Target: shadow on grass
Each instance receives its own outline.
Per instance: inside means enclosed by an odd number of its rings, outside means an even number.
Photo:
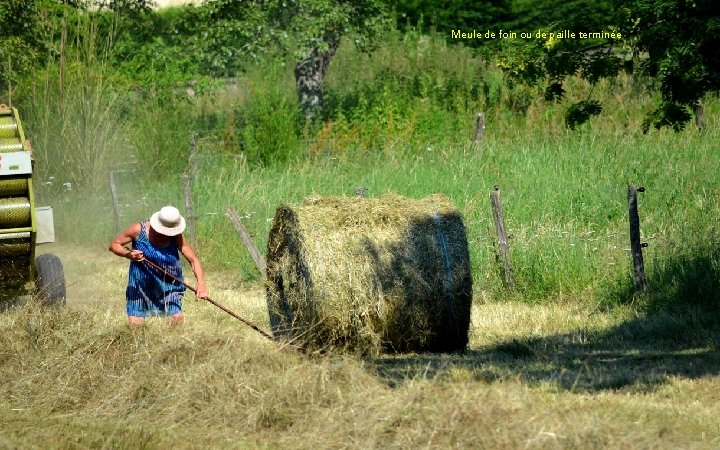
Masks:
[[[30,297],[27,290],[23,288],[0,286],[0,314],[8,311],[16,307],[23,305]]]
[[[638,294],[630,283],[617,289],[613,296],[616,302],[633,302],[638,311],[636,317],[615,327],[600,331],[579,330],[571,332],[530,338],[514,339],[479,348],[472,348],[461,354],[426,354],[382,356],[369,361],[379,377],[392,386],[399,386],[413,377],[486,381],[516,380],[532,385],[544,385],[560,390],[583,392],[605,390],[651,391],[670,377],[697,378],[720,375],[720,247],[689,254],[677,255],[660,264],[648,274],[649,289]]]

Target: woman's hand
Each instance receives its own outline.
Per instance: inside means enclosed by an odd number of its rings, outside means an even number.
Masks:
[[[140,262],[144,260],[144,255],[142,251],[140,250],[129,250],[125,255],[125,257],[134,261]]]
[[[202,300],[207,299],[209,295],[208,290],[204,283],[198,285],[196,292],[196,298]]]

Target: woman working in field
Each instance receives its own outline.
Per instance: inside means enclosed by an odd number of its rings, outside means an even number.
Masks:
[[[176,207],[167,206],[153,214],[149,220],[133,224],[126,230],[116,236],[109,246],[109,250],[117,255],[131,260],[126,292],[128,321],[132,325],[143,325],[147,316],[169,316],[172,324],[179,324],[183,322],[182,301],[186,286],[172,278],[183,280],[182,265],[179,256],[180,252],[188,260],[198,283],[196,296],[202,300],[209,296],[202,268],[198,258],[182,234],[186,224]],[[132,243],[132,250],[125,247],[127,243]]]

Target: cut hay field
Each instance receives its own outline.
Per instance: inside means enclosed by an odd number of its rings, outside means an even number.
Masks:
[[[403,448],[720,449],[720,164],[720,102],[714,94],[706,97],[707,130],[641,132],[643,119],[657,106],[658,95],[643,80],[624,75],[593,84],[568,78],[562,103],[546,103],[540,90],[509,83],[494,62],[465,47],[447,44],[445,36],[393,31],[370,57],[345,42],[334,56],[326,80],[327,117],[313,127],[298,120],[293,64],[289,57],[267,55],[267,61],[249,62],[227,88],[225,79],[199,84],[191,97],[173,72],[185,70],[149,53],[151,71],[138,74],[134,65],[115,67],[104,54],[133,48],[94,50],[95,25],[82,22],[67,44],[77,58],[53,62],[18,85],[15,94],[37,157],[34,176],[38,204],[53,206],[58,243],[39,248],[62,257],[68,285],[68,306],[53,311],[33,301],[0,312],[0,449],[203,449],[207,448],[330,449]],[[278,206],[297,205],[310,196],[354,196],[357,188],[367,188],[368,201],[392,193],[417,200],[442,193],[461,214],[466,227],[473,291],[468,349],[454,354],[412,353],[376,356],[296,351],[270,341],[212,305],[185,298],[186,323],[177,328],[155,319],[139,330],[126,325],[124,294],[128,262],[109,253],[106,246],[118,229],[169,204],[183,208],[183,176],[192,192],[199,255],[206,269],[211,297],[267,330],[269,323],[263,281],[225,214],[233,206],[263,254]],[[633,286],[628,230],[628,185],[646,187],[638,200],[648,288],[639,294]],[[489,196],[497,185],[502,196],[516,286],[509,290],[503,278]],[[563,119],[571,102],[598,98],[604,112],[572,132]],[[486,112],[485,138],[480,150],[471,144],[476,114]],[[116,225],[108,171],[113,173],[121,224]],[[176,59],[175,48],[161,54]]]
[[[131,330],[125,325],[123,292],[127,261],[112,256],[103,246],[85,247],[55,244],[42,248],[63,256],[69,293],[68,307],[55,311],[42,309],[32,302],[0,314],[0,448],[578,448],[677,448],[714,449],[720,447],[720,359],[717,322],[703,320],[691,306],[677,313],[641,314],[633,307],[602,308],[578,298],[538,305],[513,302],[487,302],[480,291],[473,304],[470,347],[463,355],[413,354],[365,358],[348,355],[308,355],[281,348],[211,305],[186,298],[187,324],[174,329],[158,319],[141,330]],[[257,284],[241,284],[232,273],[214,270],[209,275],[212,297],[264,328],[268,328],[263,289]]]

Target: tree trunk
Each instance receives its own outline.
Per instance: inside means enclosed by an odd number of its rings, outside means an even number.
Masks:
[[[314,48],[307,57],[302,59],[296,63],[295,70],[295,75],[296,85],[300,108],[302,114],[306,121],[314,121],[319,117],[323,107],[323,91],[324,79],[330,60],[335,53],[339,43],[334,40],[330,43],[328,51],[320,51]]]

